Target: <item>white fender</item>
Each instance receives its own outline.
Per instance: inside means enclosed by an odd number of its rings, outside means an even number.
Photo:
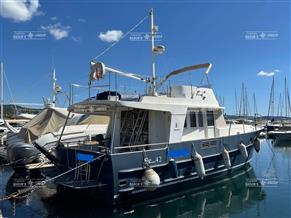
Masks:
[[[259,152],[260,150],[260,140],[256,138],[255,139],[253,143],[254,149],[255,147],[256,152]]]
[[[226,168],[229,169],[231,168],[231,163],[229,155],[229,152],[224,148],[222,152],[222,154],[224,162]]]
[[[248,153],[245,145],[241,142],[239,145],[240,151],[244,159],[247,160],[248,156]]]
[[[198,153],[197,154],[196,150],[193,157],[195,166],[198,176],[202,179],[203,179],[206,173],[205,174],[205,169],[202,156]]]
[[[156,189],[160,184],[160,178],[158,174],[151,168],[147,168],[144,172],[143,176],[142,177],[142,184],[147,190],[152,191]]]

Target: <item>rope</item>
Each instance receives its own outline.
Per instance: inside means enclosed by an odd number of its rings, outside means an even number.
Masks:
[[[41,187],[42,187],[49,182],[50,182],[67,174],[75,170],[93,162],[96,160],[101,158],[105,156],[105,154],[104,154],[100,156],[99,156],[76,167],[62,173],[56,176],[40,182],[36,183],[36,184],[24,189],[18,191],[6,196],[1,197],[0,200],[0,201],[4,201],[6,200],[19,198],[23,197],[22,195],[26,193],[30,192],[30,193]]]
[[[49,77],[50,78],[51,77],[51,73],[46,73],[48,74],[44,74],[41,78],[40,76],[39,80],[36,80],[28,86],[27,87],[27,88],[22,91],[22,95],[25,94],[29,93],[33,90],[31,89],[35,90],[35,87],[39,86],[42,83],[47,81]]]
[[[113,47],[119,42],[123,39],[130,33],[143,23],[148,17],[148,15],[147,15],[143,18],[128,31],[122,36],[120,40],[113,43],[105,49],[99,54],[93,59],[96,59],[102,56],[103,55]]]
[[[15,99],[12,93],[12,91],[7,78],[5,71],[3,72],[4,76],[6,82],[10,97],[14,106],[15,112],[16,114],[17,110]]]

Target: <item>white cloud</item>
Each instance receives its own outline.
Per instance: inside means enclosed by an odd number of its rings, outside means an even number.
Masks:
[[[275,69],[274,72],[279,73],[281,71],[279,69]]]
[[[257,72],[257,76],[263,76],[270,77],[275,75],[275,72],[274,71],[268,72],[262,70],[262,72],[261,70],[258,74]]]
[[[16,22],[22,22],[30,20],[33,16],[37,16],[38,14],[38,16],[44,12],[39,12],[38,9],[40,7],[39,0],[1,0],[0,15],[5,18],[11,19]]]
[[[58,17],[56,16],[52,17],[50,19],[55,21],[58,20]]]
[[[78,18],[78,22],[86,22],[86,19],[82,18]]]
[[[104,33],[102,31],[98,36],[100,40],[111,43],[111,42],[115,42],[119,41],[122,37],[123,36],[123,32],[120,30],[108,30],[108,31]]]
[[[57,23],[55,24],[51,24],[47,26],[41,26],[41,29],[48,31],[56,40],[59,40],[65,38],[69,36],[69,32],[71,31],[71,26],[62,26],[61,23]]]

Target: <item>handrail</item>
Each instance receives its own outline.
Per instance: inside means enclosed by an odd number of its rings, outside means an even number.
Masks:
[[[199,64],[186,67],[176,70],[173,71],[164,77],[159,83],[158,85],[157,83],[157,89],[161,87],[164,83],[167,80],[171,77],[175,75],[177,75],[188,71],[201,69],[202,68],[206,68],[206,71],[204,73],[206,76],[206,78],[212,66],[212,64],[210,63],[202,63],[204,64]]]
[[[144,147],[151,146],[166,145],[168,148],[169,143],[168,142],[162,142],[164,143],[159,143],[145,144],[139,145],[125,146],[121,146],[113,148],[117,150],[118,149],[135,148]]]

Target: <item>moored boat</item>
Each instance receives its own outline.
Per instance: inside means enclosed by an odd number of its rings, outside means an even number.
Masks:
[[[208,63],[193,65],[176,70],[170,73],[159,82],[156,80],[154,63],[153,59],[153,71],[152,79],[135,74],[123,72],[107,66],[103,63],[96,61],[91,62],[91,74],[90,78],[101,79],[110,72],[142,81],[150,85],[148,92],[134,101],[124,100],[118,92],[109,91],[103,94],[72,105],[68,109],[69,113],[77,113],[109,116],[110,120],[106,133],[88,142],[80,142],[66,146],[60,144],[56,147],[54,156],[47,155],[63,173],[54,179],[60,190],[69,189],[76,189],[90,192],[94,190],[96,197],[108,204],[121,203],[137,196],[141,197],[158,194],[164,192],[174,192],[176,188],[187,183],[193,186],[204,184],[208,181],[243,167],[250,161],[254,147],[258,152],[260,144],[257,138],[259,131],[255,126],[247,124],[226,124],[224,117],[224,108],[220,106],[209,83],[204,86],[172,86],[167,93],[159,93],[159,89],[170,77],[190,71],[201,69],[205,69],[205,75],[206,79],[213,64]],[[159,53],[165,48],[161,46],[154,46],[155,27],[153,23],[153,10],[150,14],[151,22],[152,58],[155,52]]]
[[[63,143],[70,144],[68,143],[74,142],[83,141],[102,133],[106,132],[107,124],[107,117],[97,117],[78,114],[71,114],[67,119],[68,111],[64,108],[62,108],[47,106],[30,121],[21,128],[19,132],[15,133],[9,133],[8,135],[6,144],[7,156],[8,161],[15,167],[22,167],[26,164],[35,163],[40,163],[44,162],[46,158],[41,153],[34,145],[34,141],[43,147],[50,151],[55,147],[58,142],[61,132],[63,137]],[[63,127],[66,121],[66,128],[63,129]]]

